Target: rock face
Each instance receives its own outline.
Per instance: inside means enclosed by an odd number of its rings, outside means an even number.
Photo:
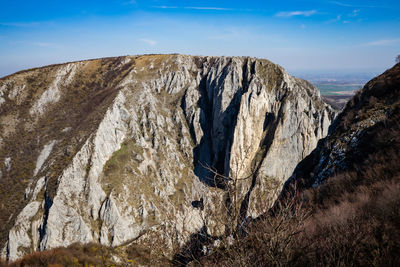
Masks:
[[[383,180],[399,179],[400,171],[398,162],[400,147],[398,135],[399,131],[400,111],[400,63],[367,83],[364,88],[355,95],[347,104],[344,109],[331,125],[330,132],[327,137],[319,141],[317,148],[298,165],[290,178],[285,185],[282,196],[290,192],[296,183],[296,187],[305,188],[315,187],[329,181],[332,177],[342,174],[352,177],[353,183],[367,185]]]
[[[317,89],[307,82],[290,76],[280,67],[266,60],[241,57],[197,57],[178,55],[150,55],[143,56],[111,58],[56,65],[17,73],[0,80],[0,133],[1,185],[0,207],[2,256],[12,260],[34,251],[69,245],[75,242],[97,242],[109,246],[128,246],[150,232],[157,233],[167,245],[176,240],[181,245],[192,234],[207,226],[210,234],[219,234],[217,215],[224,211],[227,193],[238,178],[248,177],[235,185],[245,216],[256,216],[269,207],[256,205],[259,197],[273,201],[276,196],[272,190],[280,187],[293,171],[296,165],[315,148],[318,140],[326,136],[333,114],[331,108],[322,102]],[[215,178],[211,169],[223,175],[223,179]]]

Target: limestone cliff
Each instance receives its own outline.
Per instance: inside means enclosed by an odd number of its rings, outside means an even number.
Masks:
[[[298,165],[283,189],[282,197],[291,192],[294,185],[299,188],[304,189],[326,184],[326,188],[333,187],[347,180],[349,191],[354,187],[362,185],[366,186],[383,181],[398,180],[400,173],[400,166],[398,162],[400,147],[399,133],[400,109],[400,63],[367,83],[346,105],[344,109],[332,123],[329,135],[325,138],[319,141],[317,148]]]
[[[319,139],[325,137],[334,113],[320,98],[318,90],[308,82],[290,76],[280,67],[266,60],[242,57],[200,57],[177,55],[150,55],[109,58],[56,65],[25,71],[0,79],[0,211],[2,256],[12,260],[34,251],[69,245],[75,242],[98,242],[107,246],[127,246],[144,238],[150,232],[157,233],[166,244],[173,242],[184,243],[190,235],[206,225],[210,234],[218,235],[222,230],[217,217],[226,211],[223,207],[233,180],[244,177],[237,186],[242,209],[246,216],[256,216],[269,207],[257,204],[259,198],[269,199],[265,203],[272,203],[276,196],[273,192],[290,176],[297,164],[314,149]],[[224,179],[215,179],[209,168],[223,174]]]

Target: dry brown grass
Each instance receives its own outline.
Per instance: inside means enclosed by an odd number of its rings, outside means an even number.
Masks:
[[[313,202],[303,203],[300,207],[299,202],[290,200],[288,204],[281,205],[277,211],[261,218],[249,225],[247,236],[236,240],[229,246],[222,246],[201,259],[201,264],[207,266],[400,266],[400,214],[399,210],[400,202],[400,180],[375,183],[369,186],[362,186],[352,194],[344,194],[341,199],[331,203],[323,209],[318,208]]]
[[[26,266],[116,266],[116,263],[111,258],[112,249],[95,244],[82,245],[74,244],[66,248],[59,248],[30,254],[17,261],[8,264],[3,266],[19,267]]]

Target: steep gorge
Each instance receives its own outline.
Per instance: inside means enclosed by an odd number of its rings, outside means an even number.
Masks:
[[[246,234],[232,241],[222,241],[225,247],[210,248],[200,259],[200,264],[204,266],[373,266],[400,266],[400,163],[400,62],[370,81],[347,103],[343,110],[334,120],[327,136],[319,141],[316,149],[300,162],[284,186],[281,193],[274,206],[269,211],[248,223],[244,229]]]
[[[325,137],[334,114],[329,106],[321,100],[317,89],[307,82],[290,76],[280,67],[266,60],[241,57],[198,57],[179,55],[149,55],[101,59],[63,64],[25,71],[0,79],[0,193],[0,211],[2,256],[14,260],[28,253],[72,244],[95,242],[114,247],[127,246],[144,238],[151,232],[156,233],[168,244],[175,241],[183,245],[191,235],[206,226],[209,234],[218,235],[224,231],[221,214],[226,213],[224,206],[232,180],[243,177],[252,177],[239,181],[237,187],[245,216],[256,216],[270,207],[257,204],[261,197],[265,203],[273,203],[277,191],[291,174],[298,163],[314,149],[319,139]],[[224,179],[215,179],[211,169],[223,175]],[[201,209],[191,204],[202,199]]]

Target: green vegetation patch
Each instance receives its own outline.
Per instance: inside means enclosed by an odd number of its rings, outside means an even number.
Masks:
[[[121,188],[123,183],[124,177],[128,173],[133,171],[131,170],[139,171],[137,168],[139,163],[137,158],[143,157],[143,148],[136,145],[133,139],[129,139],[121,144],[121,148],[113,153],[111,157],[106,163],[103,168],[104,175],[102,180],[103,188],[108,195],[113,188]],[[139,157],[136,156],[139,155]]]
[[[269,92],[274,88],[281,84],[283,80],[283,74],[281,69],[276,65],[270,62],[265,60],[260,60],[262,61],[257,61],[256,68],[256,70],[258,74],[263,80],[263,82]]]

